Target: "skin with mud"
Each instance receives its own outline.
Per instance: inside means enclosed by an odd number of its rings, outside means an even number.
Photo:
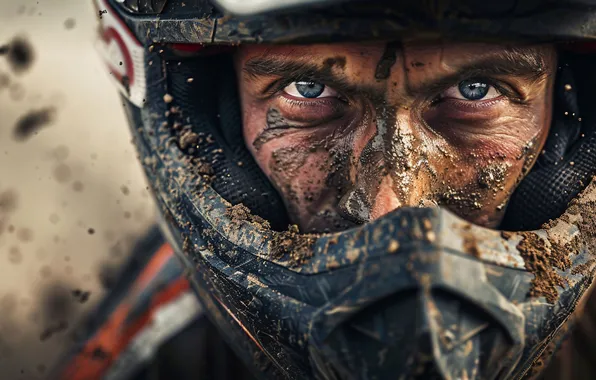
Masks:
[[[376,219],[402,206],[444,206],[470,222],[487,227],[497,227],[502,219],[509,196],[534,162],[547,137],[551,118],[552,89],[557,56],[553,45],[484,44],[425,41],[295,46],[254,45],[241,47],[236,55],[243,115],[244,135],[247,145],[261,168],[281,194],[292,220],[304,232],[338,231]]]

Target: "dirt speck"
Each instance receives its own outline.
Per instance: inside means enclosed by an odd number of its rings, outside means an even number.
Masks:
[[[61,324],[72,316],[75,310],[74,305],[69,287],[61,283],[54,283],[43,288],[42,291],[40,301],[40,310],[42,314],[43,322],[51,332],[48,334],[51,335],[54,331],[56,326]]]
[[[30,68],[35,58],[35,55],[33,47],[29,40],[24,36],[15,36],[9,44],[1,48],[0,51],[6,55],[9,65],[13,71],[18,74],[25,72]]]
[[[82,192],[84,189],[84,184],[80,181],[75,181],[74,183],[73,181],[72,187],[75,192]]]
[[[84,291],[80,289],[76,289],[72,291],[72,295],[79,303],[83,303],[87,302],[90,296],[91,292],[89,291]]]
[[[21,117],[17,122],[14,129],[13,134],[15,140],[21,142],[25,141],[34,135],[37,134],[40,129],[52,123],[55,119],[56,111],[56,107],[48,107],[31,111]]]
[[[69,148],[64,145],[60,145],[53,149],[53,150],[51,154],[57,161],[61,162],[67,159],[70,153]]]
[[[0,193],[0,213],[10,213],[16,210],[17,206],[18,196],[15,190],[9,189]]]
[[[65,183],[69,182],[72,176],[72,172],[69,166],[65,164],[58,164],[60,165],[56,166],[53,172],[54,178],[60,183]]]
[[[122,194],[126,196],[130,194],[130,191],[128,187],[124,185],[123,184],[120,188],[120,189],[122,193]]]
[[[23,261],[23,256],[18,246],[12,246],[9,250],[8,258],[9,260],[12,264],[19,264]]]
[[[43,330],[39,337],[40,341],[45,341],[51,338],[52,336],[68,329],[68,322],[66,321],[58,321],[60,322],[53,323],[51,324]]]
[[[17,231],[16,235],[18,240],[25,243],[30,242],[34,240],[34,233],[32,229],[24,227],[20,227]]]
[[[95,229],[93,228],[88,228],[87,232],[88,232],[89,235],[91,235],[95,234]]]
[[[71,29],[75,28],[76,24],[76,20],[73,18],[69,18],[64,21],[64,26],[67,30],[71,30]]]

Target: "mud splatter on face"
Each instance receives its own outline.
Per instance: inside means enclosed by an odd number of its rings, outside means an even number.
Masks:
[[[320,48],[309,46],[308,55],[298,47],[269,47],[267,51],[280,50],[280,64],[266,66],[269,70],[306,67],[310,77],[290,75],[282,78],[286,84],[309,80],[328,91],[312,96],[291,92],[289,97],[285,87],[272,97],[253,99],[242,97],[250,110],[245,116],[245,135],[253,155],[285,200],[291,219],[306,232],[323,232],[344,229],[376,219],[397,208],[409,206],[444,206],[469,221],[487,226],[495,226],[518,176],[523,176],[532,165],[536,154],[543,141],[548,120],[540,117],[546,104],[549,82],[524,81],[516,76],[519,93],[534,91],[543,95],[528,96],[534,103],[521,105],[498,93],[489,99],[462,97],[475,89],[490,86],[491,81],[463,86],[454,74],[463,75],[470,62],[487,65],[491,63],[473,61],[499,50],[496,46],[450,48],[451,46],[422,44],[417,51],[405,43],[371,44],[370,45]],[[271,71],[264,70],[249,77],[253,84],[263,75],[263,84],[271,84]],[[288,64],[288,56],[296,58],[296,65]],[[523,157],[515,160],[521,150]]]
[[[375,74],[375,78],[381,80],[389,78],[391,71],[392,66],[394,65],[397,59],[397,51],[400,46],[400,42],[391,42],[386,45],[385,51],[382,56],[376,67]]]

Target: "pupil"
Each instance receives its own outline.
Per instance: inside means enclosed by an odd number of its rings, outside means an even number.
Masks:
[[[478,100],[484,98],[487,94],[489,90],[489,84],[475,80],[468,80],[460,82],[459,86],[459,90],[461,94],[465,99],[472,100]]]
[[[315,98],[321,95],[325,89],[325,85],[319,83],[313,82],[296,82],[296,88],[299,94],[307,98]]]

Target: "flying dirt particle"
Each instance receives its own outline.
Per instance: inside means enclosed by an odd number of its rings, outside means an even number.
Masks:
[[[127,196],[128,194],[129,196],[130,191],[128,187],[124,185],[123,184],[120,188],[121,191],[123,195]]]
[[[76,25],[76,20],[73,18],[69,18],[64,21],[64,27],[68,30],[69,30],[73,29]]]
[[[60,183],[65,183],[71,180],[72,174],[71,170],[69,166],[65,164],[59,164],[54,170],[53,174],[55,179]]]
[[[42,128],[50,124],[55,120],[56,112],[55,107],[48,107],[38,110],[31,111],[21,117],[16,123],[13,134],[15,140],[21,142],[26,140],[36,133]]]
[[[17,230],[17,234],[16,235],[18,240],[25,243],[30,242],[34,240],[34,232],[30,228],[22,227]]]
[[[89,228],[87,232],[88,232],[89,235],[92,235],[96,232],[95,231],[93,228]]]
[[[42,319],[42,323],[47,327],[39,338],[42,340],[46,340],[54,334],[68,328],[68,320],[73,316],[75,309],[75,305],[72,299],[70,287],[62,283],[54,283],[41,289],[41,296],[39,300]]]
[[[68,147],[64,145],[60,145],[53,149],[53,150],[51,154],[57,161],[61,162],[67,159],[70,153]]]
[[[9,88],[10,94],[11,99],[15,101],[19,101],[23,99],[25,95],[25,88],[19,83],[12,83]]]
[[[10,84],[10,77],[7,73],[1,72],[0,73],[0,90],[9,86]]]
[[[163,97],[164,102],[167,103],[171,103],[173,101],[173,97],[169,94],[165,94]]]
[[[10,213],[16,210],[17,206],[18,196],[15,190],[10,189],[4,191],[0,193],[0,214],[5,213]],[[10,230],[10,225],[9,228]]]
[[[84,190],[84,186],[82,182],[80,181],[75,181],[72,185],[73,190],[76,192],[82,192]]]
[[[12,246],[9,250],[9,256],[8,254],[9,261],[13,264],[19,264],[21,263],[23,258],[19,248],[15,246]]]
[[[76,289],[72,291],[72,295],[79,303],[83,303],[87,302],[90,296],[91,292],[89,291],[84,291],[80,289]]]
[[[125,211],[123,215],[125,219],[130,219],[131,217],[131,213],[129,211]]]
[[[35,58],[35,54],[32,45],[25,36],[16,36],[4,49],[0,49],[0,52],[5,52],[9,65],[15,74],[21,74],[30,68]]]
[[[56,224],[60,222],[60,218],[58,214],[53,213],[49,216],[49,220],[52,224]]]
[[[66,321],[61,321],[51,325],[42,331],[42,332],[39,337],[40,341],[45,341],[49,339],[55,334],[59,333],[67,329],[68,329],[68,322]]]

